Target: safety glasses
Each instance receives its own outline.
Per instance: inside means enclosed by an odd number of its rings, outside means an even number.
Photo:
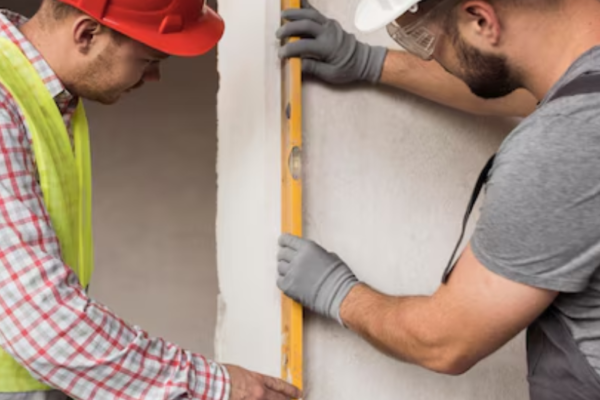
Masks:
[[[407,51],[425,60],[431,60],[440,38],[443,34],[443,27],[440,22],[442,18],[457,2],[457,0],[422,0],[393,22],[387,25],[387,29],[389,36]]]

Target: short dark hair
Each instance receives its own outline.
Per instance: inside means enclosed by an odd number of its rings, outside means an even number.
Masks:
[[[80,10],[68,4],[58,0],[44,0],[43,6],[47,4],[52,15],[55,20],[62,20],[68,17],[73,15],[82,14]]]
[[[533,7],[537,8],[542,7],[548,8],[551,7],[555,7],[563,3],[565,0],[486,0],[487,2],[497,6],[508,7]],[[466,0],[456,0],[450,3],[457,6]]]
[[[45,9],[49,12],[49,16],[55,21],[61,21],[71,16],[76,15],[81,15],[85,13],[69,4],[63,2],[59,0],[43,0],[42,4],[42,8],[48,7]],[[127,38],[126,36],[114,30],[107,27],[103,27],[108,31],[109,31],[115,40],[116,43],[119,44],[123,43]]]
[[[544,9],[554,9],[563,3],[563,0],[487,0],[491,3],[499,6],[510,7],[515,7],[534,8],[543,10]]]
[[[513,8],[528,8],[538,10],[551,11],[555,11],[560,9],[566,0],[484,0],[498,8],[508,9]],[[455,23],[456,19],[456,12],[459,5],[467,0],[455,0],[448,4],[448,8],[435,17],[440,18],[439,20],[446,24],[450,23],[451,24]]]

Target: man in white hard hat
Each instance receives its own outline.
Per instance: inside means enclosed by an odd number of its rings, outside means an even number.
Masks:
[[[399,359],[445,374],[462,374],[527,328],[530,395],[532,400],[587,400],[600,398],[600,232],[598,221],[600,208],[600,1],[590,0],[362,0],[357,11],[356,26],[365,32],[386,28],[391,37],[423,63],[435,61],[466,84],[473,94],[484,99],[501,99],[525,88],[540,105],[511,133],[481,173],[468,206],[465,223],[482,188],[487,184],[486,196],[475,233],[455,264],[453,255],[437,292],[431,296],[387,296],[361,283],[346,263],[314,242],[288,235],[281,236],[278,258],[279,288],[308,308],[358,333],[379,349]],[[363,48],[352,69],[365,78],[376,82],[378,72],[368,60],[386,57],[373,48]],[[330,23],[316,12],[303,22],[318,38]],[[332,70],[327,64],[327,53],[323,51],[307,63],[310,70],[319,62],[322,71]]]
[[[463,82],[448,73],[436,61],[428,62],[408,52],[388,49],[381,46],[372,46],[358,41],[354,35],[347,33],[337,21],[327,18],[307,2],[303,2],[303,9],[290,9],[283,12],[282,17],[290,22],[283,25],[276,35],[281,39],[287,39],[297,35],[303,38],[299,41],[288,43],[281,47],[280,54],[281,58],[302,57],[304,73],[331,84],[343,84],[363,82],[392,86],[457,109],[478,115],[524,117],[534,111],[536,104],[535,97],[525,89],[520,89],[504,97],[497,99],[483,99],[474,95]]]

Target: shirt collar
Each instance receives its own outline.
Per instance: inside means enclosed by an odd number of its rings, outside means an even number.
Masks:
[[[596,46],[588,50],[575,61],[563,75],[553,86],[548,92],[544,98],[540,103],[540,106],[544,105],[553,98],[554,94],[563,87],[585,73],[590,72],[595,72],[600,71],[600,46]]]
[[[55,73],[39,52],[34,46],[22,33],[18,28],[29,20],[26,17],[8,10],[0,10],[0,35],[10,40],[18,46],[23,53],[33,65],[38,74],[42,79],[46,87],[57,104],[62,114],[66,113],[77,103],[78,99],[70,93],[66,89]]]

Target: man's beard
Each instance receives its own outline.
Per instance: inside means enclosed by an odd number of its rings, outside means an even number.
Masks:
[[[465,42],[458,32],[453,32],[453,42],[459,60],[461,71],[459,78],[461,78],[475,95],[481,98],[488,99],[501,98],[511,93],[522,86],[514,77],[509,67],[505,57],[484,53]]]
[[[73,72],[70,83],[65,82],[65,86],[70,93],[79,97],[106,105],[111,105],[117,102],[128,88],[116,84],[113,73],[113,63],[110,52],[110,49],[106,49],[100,56],[84,69]]]

